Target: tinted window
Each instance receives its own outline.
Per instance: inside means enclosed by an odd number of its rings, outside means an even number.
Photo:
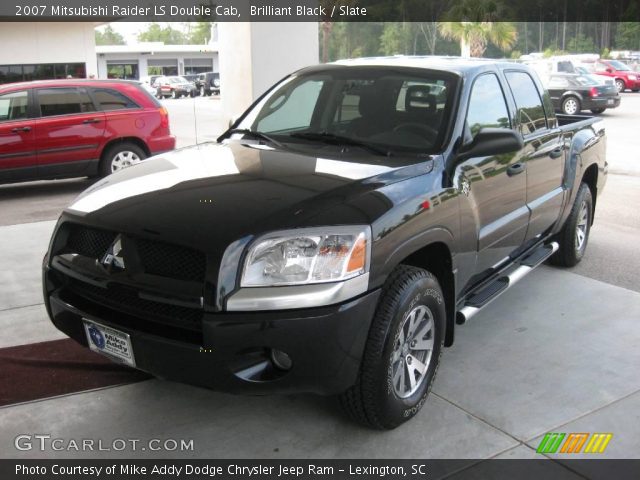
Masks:
[[[72,88],[52,88],[50,89],[41,89],[37,90],[41,114],[43,116],[48,116],[73,114],[95,111],[92,101],[84,89]]]
[[[510,128],[509,116],[502,89],[498,80],[494,74],[486,74],[481,76],[474,82],[469,102],[469,106],[467,114],[467,124],[473,136],[483,127],[502,128]]]
[[[111,89],[101,88],[97,89],[94,89],[93,92],[95,99],[98,104],[100,109],[104,111],[116,110],[130,108],[135,108],[138,106],[127,97],[119,92]]]
[[[527,73],[511,71],[505,74],[508,82],[513,94],[518,109],[517,116],[522,133],[526,135],[534,132],[537,130],[546,128],[546,117],[540,96],[536,86],[531,77]]]
[[[14,92],[0,95],[0,121],[17,120],[27,118],[28,100],[28,96],[27,91],[21,91],[19,92]]]

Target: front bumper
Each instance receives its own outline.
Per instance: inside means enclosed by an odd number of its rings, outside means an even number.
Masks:
[[[51,320],[57,328],[81,344],[88,346],[81,319],[86,318],[126,333],[130,335],[137,368],[162,378],[201,386],[225,392],[255,394],[309,392],[328,395],[342,392],[355,383],[379,293],[378,289],[341,304],[317,308],[263,312],[213,312],[203,314],[201,342],[188,341],[137,329],[135,319],[122,323],[123,314],[98,306],[70,301],[64,294],[64,287],[55,284],[51,277],[49,267],[45,266],[43,278],[45,301]],[[276,367],[270,357],[272,348],[288,353],[293,363],[287,372]]]

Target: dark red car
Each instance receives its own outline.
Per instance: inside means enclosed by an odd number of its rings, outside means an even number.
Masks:
[[[170,134],[168,113],[155,98],[142,89],[137,83],[117,80],[52,80],[0,85],[0,183],[81,176],[103,176],[138,162],[149,156],[175,148],[175,137]]]
[[[627,65],[617,60],[610,60],[600,59],[595,63],[594,68],[596,74],[614,79],[615,84],[619,92],[623,92],[627,89],[636,92],[640,90],[640,73],[635,72]]]

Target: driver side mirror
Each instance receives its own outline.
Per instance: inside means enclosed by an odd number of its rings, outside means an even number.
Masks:
[[[480,129],[471,142],[462,145],[457,155],[459,160],[476,157],[488,156],[514,152],[518,151],[524,147],[523,139],[521,135],[510,129],[504,128],[491,128],[487,127]]]
[[[613,73],[613,69],[612,68],[608,68],[607,67],[606,72],[611,73]]]

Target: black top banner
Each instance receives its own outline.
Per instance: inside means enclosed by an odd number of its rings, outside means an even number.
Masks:
[[[406,0],[37,0],[3,0],[0,4],[0,21],[77,21],[188,22],[205,21],[228,22],[387,22],[483,21],[571,22],[640,22],[640,0]]]

